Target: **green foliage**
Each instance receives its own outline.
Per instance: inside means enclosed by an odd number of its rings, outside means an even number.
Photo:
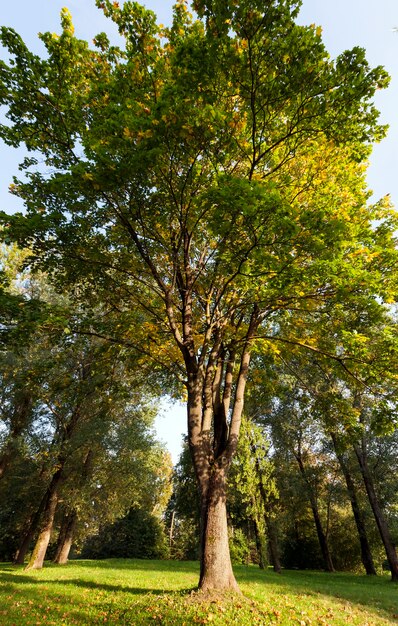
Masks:
[[[178,462],[174,468],[172,480],[173,490],[166,512],[166,521],[169,534],[170,554],[171,558],[182,560],[196,560],[199,555],[199,536],[200,500],[193,465],[188,446],[184,443]]]
[[[234,564],[248,565],[251,562],[252,552],[255,551],[255,548],[241,528],[233,529],[233,530],[230,534],[230,554],[233,565]]]
[[[370,255],[392,255],[391,228],[378,233],[372,226],[376,209],[365,208],[363,188],[354,205],[349,190],[363,178],[354,161],[368,151],[368,143],[384,134],[371,100],[376,89],[385,87],[389,79],[381,68],[369,69],[363,50],[356,48],[331,62],[315,29],[294,25],[297,2],[270,2],[266,9],[257,2],[226,3],[198,2],[193,6],[206,20],[206,26],[192,20],[184,3],[176,4],[173,27],[163,33],[153,14],[137,3],[125,2],[122,7],[109,1],[96,3],[116,23],[127,44],[124,51],[112,47],[103,33],[98,37],[96,50],[74,37],[70,14],[62,13],[62,35],[42,34],[49,55],[45,60],[31,54],[15,32],[2,28],[2,41],[14,59],[14,65],[1,64],[1,102],[8,107],[10,124],[1,126],[3,139],[14,146],[23,143],[31,150],[41,151],[52,173],[47,177],[38,168],[28,171],[28,182],[15,181],[13,191],[27,202],[27,216],[5,216],[7,236],[32,246],[32,258],[62,283],[79,282],[83,291],[95,284],[96,295],[109,302],[109,287],[126,310],[142,303],[157,333],[166,333],[166,327],[147,304],[166,288],[174,289],[173,275],[183,258],[183,241],[190,241],[189,264],[196,275],[195,294],[198,304],[210,297],[214,314],[224,298],[230,321],[237,310],[257,302],[263,310],[306,306],[327,284],[342,289],[339,297],[370,278],[369,261],[362,255],[352,262],[357,242],[365,242]],[[307,193],[301,167],[314,168],[321,151],[325,157],[317,179],[313,176]],[[381,223],[387,225],[393,214],[379,205]],[[204,320],[196,306],[196,333],[201,336]],[[321,183],[321,172],[336,179],[326,189]],[[381,278],[372,262],[373,285]],[[159,35],[170,38],[162,46]],[[168,358],[177,358],[170,348]]]
[[[145,558],[152,559],[167,558],[168,552],[163,525],[158,518],[143,509],[131,508],[126,516],[111,524],[101,527],[98,534],[90,537],[84,544],[81,553],[82,558],[96,559],[113,558]]]
[[[61,501],[78,515],[77,541],[98,527],[99,509],[101,523],[120,517],[133,505],[146,507],[161,515],[169,496],[170,461],[156,441],[152,429],[156,408],[142,370],[134,369],[132,357],[124,358],[120,350],[98,338],[72,332],[69,326],[84,316],[84,311],[71,305],[66,295],[61,298],[54,295],[44,276],[34,278],[27,272],[18,275],[21,254],[15,248],[8,251],[6,267],[9,278],[8,290],[22,299],[36,293],[47,308],[47,315],[31,327],[23,345],[18,345],[14,338],[0,353],[1,366],[0,387],[1,409],[0,461],[1,465],[0,498],[3,504],[0,519],[0,551],[4,558],[12,558],[56,472],[62,471]],[[63,314],[57,320],[54,312],[61,302]]]
[[[274,476],[275,467],[269,452],[270,444],[262,428],[246,417],[241,424],[241,435],[237,452],[233,466],[229,483],[231,490],[236,490],[238,498],[246,510],[248,516],[259,520],[270,507],[270,502],[278,499],[278,494]]]
[[[0,558],[4,561],[12,561],[20,544],[22,535],[27,531],[29,520],[35,512],[44,492],[43,478],[40,474],[40,469],[33,459],[19,453],[13,460],[12,472],[8,472],[0,482]]]

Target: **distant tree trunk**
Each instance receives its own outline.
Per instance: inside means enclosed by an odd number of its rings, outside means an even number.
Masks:
[[[266,551],[265,548],[264,534],[261,530],[257,519],[253,518],[254,531],[255,533],[256,547],[259,560],[259,565],[260,569],[265,569],[267,565]]]
[[[76,510],[72,510],[64,514],[62,521],[60,530],[55,554],[53,562],[59,564],[66,564],[68,560],[69,555],[72,544],[77,521],[77,514]]]
[[[372,476],[368,465],[366,447],[363,440],[362,445],[354,444],[354,449],[359,465],[369,500],[382,541],[385,549],[387,560],[389,564],[391,573],[392,581],[398,582],[398,559],[394,544],[385,518],[376,493]]]
[[[51,536],[56,508],[58,501],[58,490],[63,478],[63,466],[61,466],[55,473],[48,488],[46,501],[42,516],[42,520],[38,537],[29,562],[25,569],[27,570],[34,569],[42,569],[46,553]]]
[[[258,458],[256,456],[255,446],[252,446],[252,452],[256,459],[256,468],[258,479],[258,485],[265,512],[264,515],[264,519],[267,530],[268,538],[268,545],[270,557],[273,568],[276,573],[281,573],[281,567],[279,555],[278,540],[276,529],[273,523],[269,512],[270,502],[264,487],[263,478]]]
[[[295,456],[302,476],[307,486],[310,504],[316,528],[319,543],[326,571],[333,572],[335,571],[328,544],[327,538],[323,528],[316,497],[312,487],[308,480],[307,473],[303,463],[300,451]]]
[[[278,536],[276,530],[275,524],[268,512],[266,512],[265,517],[265,521],[267,529],[268,537],[268,545],[270,556],[271,562],[275,573],[280,574],[282,570],[280,561],[278,540]]]
[[[357,495],[356,488],[349,469],[343,454],[340,452],[336,435],[331,432],[331,437],[336,455],[337,458],[344,476],[356,525],[360,544],[361,554],[361,559],[367,575],[376,575],[376,571],[369,543],[363,514],[360,507]]]
[[[3,478],[5,471],[15,455],[15,448],[18,439],[27,425],[28,419],[33,403],[31,395],[22,390],[15,399],[14,409],[11,418],[11,424],[9,436],[0,456],[0,479]]]
[[[66,564],[68,560],[70,550],[72,546],[75,531],[78,518],[77,511],[74,509],[64,510],[58,538],[56,550],[53,562],[59,564]],[[76,489],[83,488],[88,480],[93,468],[93,453],[91,449],[89,449],[85,457],[81,470],[79,478],[76,484]]]
[[[170,550],[172,549],[174,534],[175,514],[175,510],[173,509],[171,517],[170,529],[169,534],[169,546]]]
[[[325,565],[325,569],[330,572],[335,572],[330,552],[326,535],[325,535],[319,513],[319,510],[317,505],[316,500],[312,494],[311,501],[311,507],[316,527],[319,542],[321,550]]]
[[[47,502],[48,495],[46,491],[43,497],[38,508],[31,519],[29,526],[23,537],[18,549],[14,558],[14,564],[23,565],[25,560],[26,555],[29,549],[36,532],[39,525],[42,514]]]

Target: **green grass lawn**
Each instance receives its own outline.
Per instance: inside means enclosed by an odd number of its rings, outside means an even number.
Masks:
[[[392,584],[387,576],[372,578],[348,574],[331,574],[315,572],[286,571],[279,576],[270,571],[264,572],[253,566],[235,568],[237,578],[244,595],[240,597],[203,597],[199,594],[191,593],[198,581],[198,564],[190,562],[127,560],[109,560],[105,561],[73,561],[65,566],[46,565],[43,570],[26,572],[9,564],[0,564],[0,626],[39,625],[89,625],[93,624],[122,625],[158,624],[170,626],[187,626],[191,624],[238,625],[297,625],[301,626],[320,625],[328,626],[354,624],[361,626],[380,626],[398,623],[398,585]]]

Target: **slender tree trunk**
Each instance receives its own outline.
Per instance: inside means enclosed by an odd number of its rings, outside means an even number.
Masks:
[[[268,544],[271,561],[275,573],[280,574],[282,570],[280,561],[278,539],[274,521],[273,521],[267,512],[265,515],[265,521],[267,529],[268,537]]]
[[[260,526],[256,518],[253,518],[253,522],[255,535],[256,545],[259,561],[259,565],[260,569],[265,569],[267,565],[266,551],[265,546],[264,535],[261,531]]]
[[[66,564],[68,560],[69,555],[72,544],[77,521],[77,514],[76,510],[73,510],[68,513],[65,513],[62,520],[56,551],[53,562],[59,564]]]
[[[38,537],[29,562],[25,569],[27,570],[34,569],[42,569],[46,553],[51,536],[56,508],[58,500],[58,490],[63,477],[63,468],[61,467],[54,475],[48,488],[46,503],[43,511],[42,520]]]
[[[323,528],[316,497],[308,480],[305,468],[300,454],[297,454],[296,457],[300,471],[307,487],[310,504],[316,528],[319,543],[326,571],[333,572],[335,571],[328,544],[327,538]]]
[[[4,448],[0,458],[0,479],[3,478],[6,469],[10,463],[13,457],[13,444],[15,443],[10,441],[5,444],[5,448]]]
[[[281,565],[279,555],[278,539],[275,526],[267,509],[270,505],[269,499],[267,496],[262,479],[260,466],[257,458],[256,460],[256,467],[259,479],[258,484],[261,497],[263,501],[264,509],[264,520],[266,525],[268,536],[268,545],[271,561],[273,568],[276,573],[281,573]],[[253,450],[253,454],[255,454],[255,450]]]
[[[212,469],[208,487],[201,497],[201,566],[199,586],[202,591],[215,590],[230,590],[239,592],[239,588],[235,579],[230,558],[226,506],[226,473],[225,468],[215,465]]]
[[[69,516],[67,509],[63,509],[59,532],[54,556],[53,559],[54,564],[59,562],[59,556],[65,541],[68,524],[68,520]]]
[[[16,554],[14,558],[14,564],[23,565],[25,560],[26,555],[29,549],[35,534],[39,525],[40,521],[43,511],[46,506],[48,496],[48,492],[46,492],[43,497],[38,508],[33,516],[31,520],[28,528],[22,539]]]
[[[25,428],[26,428],[29,416],[32,406],[32,398],[30,394],[25,393],[22,391],[19,398],[15,400],[15,404],[13,414],[11,417],[11,427],[8,439],[0,456],[0,479],[3,478],[5,471],[14,458],[17,441]]]
[[[323,528],[319,513],[319,510],[314,495],[309,499],[311,499],[311,507],[316,527],[319,542],[322,554],[324,560],[325,566],[326,571],[333,572],[335,571],[330,552],[326,536],[323,530]]]
[[[331,432],[331,437],[336,455],[346,482],[347,490],[350,500],[351,506],[357,529],[360,544],[361,554],[361,559],[367,575],[376,575],[376,571],[368,539],[363,513],[360,507],[358,499],[355,485],[348,466],[343,455],[339,450],[337,439],[335,434]]]
[[[354,449],[359,465],[369,500],[382,541],[385,549],[387,560],[389,564],[391,573],[392,581],[398,582],[398,559],[394,544],[385,518],[376,493],[372,476],[368,465],[365,445],[360,446],[355,443]]]
[[[169,546],[170,550],[172,549],[174,537],[174,532],[175,514],[175,510],[173,509],[171,517],[170,529],[169,534]]]
[[[64,512],[58,538],[56,550],[53,562],[59,564],[66,564],[68,560],[70,550],[72,545],[78,517],[76,509],[69,509]],[[79,479],[76,485],[77,488],[83,488],[89,477],[92,470],[93,458],[93,453],[90,448],[87,453],[84,461]]]

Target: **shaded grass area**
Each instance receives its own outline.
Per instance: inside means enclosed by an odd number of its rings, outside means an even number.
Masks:
[[[50,624],[58,626],[111,624],[120,625],[161,624],[165,626],[187,626],[191,624],[255,625],[308,626],[314,625],[337,626],[352,624],[359,626],[381,626],[398,623],[398,585],[392,584],[387,576],[373,578],[348,574],[331,574],[316,572],[286,571],[279,576],[270,571],[262,571],[254,566],[234,568],[244,596],[240,597],[224,595],[204,596],[193,591],[198,581],[199,568],[197,563],[187,562],[129,560],[111,559],[103,561],[73,561],[65,566],[46,565],[43,570],[26,572],[9,564],[0,564],[0,624],[9,626]]]

